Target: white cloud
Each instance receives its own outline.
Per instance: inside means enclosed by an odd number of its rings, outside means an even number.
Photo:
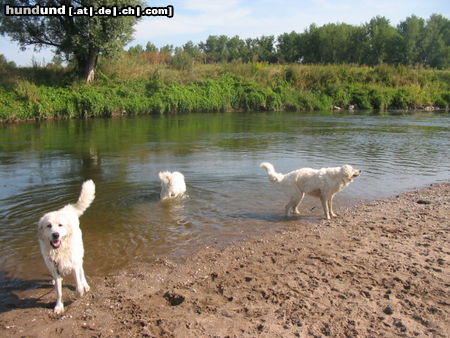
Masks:
[[[197,11],[194,13],[189,13],[184,12],[178,13],[175,7],[175,14],[173,18],[159,17],[155,18],[153,17],[145,18],[136,25],[134,37],[141,43],[151,40],[158,39],[176,38],[180,36],[188,36],[191,34],[196,34],[207,33],[212,30],[219,29],[224,29],[224,35],[226,31],[225,27],[237,27],[250,18],[251,11],[247,8],[237,6],[243,1],[229,1],[226,3],[214,3],[210,1],[198,0],[190,0],[183,4],[183,8]],[[185,41],[189,40],[187,37]]]

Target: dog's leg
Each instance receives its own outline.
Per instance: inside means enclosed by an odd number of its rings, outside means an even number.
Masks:
[[[332,217],[336,217],[338,216],[334,213],[332,205],[333,200],[334,196],[334,193],[329,199],[329,207],[330,213]]]
[[[299,197],[298,201],[295,206],[294,210],[294,214],[299,215],[300,213],[298,209],[298,208],[300,205],[305,195],[305,193],[301,193],[300,198]]]
[[[85,278],[84,271],[82,265],[78,267],[77,266],[75,270],[74,268],[74,273],[76,282],[77,294],[78,292],[79,296],[83,296],[85,292],[89,292],[90,288]]]
[[[296,205],[297,205],[298,199],[293,196],[292,196],[289,201],[286,205],[285,208],[285,212],[286,216],[290,216],[291,214],[291,212]]]
[[[328,219],[332,218],[330,216],[328,205],[328,198],[323,195],[321,195],[320,198],[325,215],[326,219],[330,220]]]
[[[61,276],[57,275],[58,276],[54,276],[55,285],[56,297],[56,304],[54,310],[54,311],[56,314],[60,314],[64,312],[64,307],[62,299],[62,282],[63,278]]]
[[[85,292],[89,292],[90,291],[90,287],[87,282],[84,272],[83,266],[81,266],[81,276],[83,287]]]

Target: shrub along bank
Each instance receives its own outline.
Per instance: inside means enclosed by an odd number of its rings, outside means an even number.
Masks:
[[[187,113],[193,112],[258,111],[301,111],[330,110],[334,107],[346,108],[353,105],[362,110],[415,109],[433,108],[448,109],[450,102],[450,71],[383,65],[373,67],[345,65],[271,65],[263,63],[201,64],[183,69],[161,64],[147,64],[123,58],[111,63],[101,65],[98,78],[92,85],[71,80],[70,70],[56,66],[21,68],[0,66],[0,120],[5,121],[32,119],[99,117],[119,115]]]

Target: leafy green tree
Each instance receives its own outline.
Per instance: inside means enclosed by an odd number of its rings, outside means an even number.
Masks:
[[[70,16],[66,15],[36,16],[7,16],[4,12],[6,4],[13,6],[58,6],[63,5],[77,8],[89,6],[96,8],[103,6],[115,6],[122,7],[143,5],[142,0],[0,0],[0,34],[7,35],[24,49],[29,46],[33,46],[37,49],[50,46],[57,55],[62,55],[69,61],[75,61],[79,74],[84,78],[86,82],[91,82],[94,78],[95,70],[99,56],[112,57],[120,54],[126,44],[132,40],[133,27],[137,20],[136,16],[122,16],[114,18],[106,16],[96,16],[92,17],[85,15]]]
[[[207,62],[224,62],[227,60],[226,49],[226,45],[228,41],[228,37],[224,35],[218,36],[212,35],[207,38],[206,43],[200,43],[199,46],[202,52],[206,54]]]
[[[160,48],[159,52],[162,53],[168,54],[171,55],[174,53],[174,47],[175,46],[171,45],[168,44]]]
[[[297,42],[298,48],[301,54],[301,58],[302,62],[307,63],[319,63],[321,59],[319,49],[318,28],[315,24],[311,24],[300,36]]]
[[[142,45],[138,44],[134,46],[133,46],[128,49],[128,52],[132,54],[138,54],[143,52],[144,51]]]
[[[285,33],[277,37],[277,42],[278,60],[282,62],[292,63],[300,61],[302,56],[301,51],[299,47],[299,43],[301,38],[300,34],[293,31],[290,33]]]
[[[235,36],[231,38],[226,42],[226,51],[227,61],[229,62],[233,61],[242,60],[245,55],[245,42],[238,37],[239,36]]]
[[[201,61],[202,59],[202,54],[200,49],[199,46],[195,45],[192,41],[189,41],[182,46],[184,52],[186,53],[194,59],[198,61]]]
[[[186,52],[180,47],[176,47],[174,51],[174,55],[172,57],[170,61],[170,64],[175,68],[179,70],[186,70],[190,71],[192,70],[193,62],[193,57]]]
[[[423,53],[422,58],[423,62],[437,68],[450,68],[450,20],[438,14],[433,14],[428,20],[424,31],[424,35],[422,43],[423,49]]]
[[[398,55],[398,45],[400,40],[400,36],[397,30],[389,24],[389,20],[384,17],[378,16],[372,19],[371,19],[369,23],[365,25],[366,31],[368,37],[366,54],[364,62],[370,65],[375,65],[388,62],[392,63],[399,60],[396,56]]]
[[[152,43],[151,42],[147,42],[145,49],[146,52],[156,53],[158,52],[158,48]]]
[[[423,41],[425,29],[425,23],[424,19],[418,17],[413,15],[413,16],[406,18],[406,20],[401,22],[397,27],[397,29],[402,38],[400,51],[401,55],[401,64],[412,65],[421,61],[421,55],[423,55],[422,43]]]
[[[318,62],[325,63],[340,63],[349,62],[351,51],[352,41],[349,39],[351,38],[352,26],[345,24],[328,24],[314,30],[312,43],[317,47],[315,47],[317,54]]]
[[[365,28],[361,26],[353,27],[353,28],[350,34],[349,41],[350,46],[348,52],[349,52],[348,61],[350,63],[362,64],[366,63],[365,56],[366,47],[368,43],[368,39]]]
[[[15,62],[11,61],[8,61],[4,55],[2,54],[0,54],[0,68],[15,68],[16,66]]]
[[[253,54],[257,56],[257,60],[259,61],[273,63],[277,61],[275,46],[275,40],[274,36],[262,36],[262,37],[255,39],[253,49]]]

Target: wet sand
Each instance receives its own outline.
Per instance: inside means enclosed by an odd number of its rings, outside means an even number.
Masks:
[[[49,281],[32,281],[21,290],[10,288],[8,296],[0,307],[0,337],[42,337],[57,336],[122,337],[126,336],[169,337],[251,337],[394,336],[416,336],[447,337],[450,331],[450,242],[450,183],[443,183],[413,192],[339,211],[339,217],[329,221],[323,220],[316,224],[305,222],[299,217],[297,226],[233,244],[224,249],[204,248],[180,262],[162,259],[153,264],[132,266],[114,275],[88,278],[92,291],[81,299],[76,296],[72,278],[66,279],[63,293],[66,309],[65,315],[57,316],[52,313],[55,299],[53,288]]]

